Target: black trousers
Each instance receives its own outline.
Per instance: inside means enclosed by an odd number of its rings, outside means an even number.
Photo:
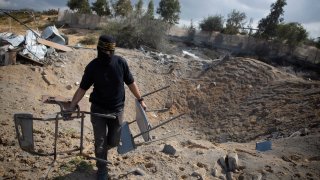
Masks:
[[[123,119],[123,110],[120,110],[116,112],[112,112],[108,110],[102,108],[92,103],[91,108],[91,112],[95,113],[108,114],[112,113],[112,114],[116,115],[116,119],[110,119],[99,117],[92,115],[91,116],[91,121],[93,128],[94,134],[95,156],[98,158],[102,159],[107,160],[107,154],[108,150],[114,147],[118,146],[120,140],[121,126]],[[96,165],[98,169],[98,173],[103,173],[107,172],[107,164],[102,162],[96,161]]]

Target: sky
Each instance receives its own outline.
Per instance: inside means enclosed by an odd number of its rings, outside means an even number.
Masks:
[[[198,25],[203,19],[209,16],[222,15],[226,20],[230,12],[234,9],[243,12],[247,15],[247,20],[248,24],[251,18],[253,21],[252,25],[255,29],[260,19],[266,17],[270,12],[270,7],[272,3],[276,2],[276,0],[180,0],[181,11],[180,16],[180,26],[189,26],[192,19],[194,25]],[[287,4],[284,8],[284,22],[297,22],[303,25],[303,27],[309,32],[309,37],[314,38],[320,37],[320,16],[318,12],[320,9],[320,0],[287,0]],[[66,5],[68,0],[0,0],[0,9],[13,9],[28,8],[36,10],[59,9],[67,9]],[[156,9],[160,0],[154,0],[155,8]],[[143,0],[145,8],[150,0]],[[134,5],[138,0],[131,0]],[[89,0],[91,4],[94,0]]]

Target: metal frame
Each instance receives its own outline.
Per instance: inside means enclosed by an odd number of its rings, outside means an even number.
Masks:
[[[136,149],[137,145],[135,143],[134,139],[139,137],[142,136],[146,144],[147,143],[152,142],[149,133],[150,132],[155,129],[164,125],[184,115],[185,113],[180,114],[165,121],[153,127],[151,125],[149,122],[145,112],[152,112],[150,111],[144,111],[139,102],[136,99],[135,103],[136,107],[136,120],[135,120],[131,122],[124,122],[121,127],[120,143],[117,149],[118,153],[120,154],[124,154],[133,150]],[[135,122],[137,122],[138,128],[139,126],[140,133],[134,136],[132,134],[129,127],[130,123],[131,124]],[[171,86],[166,86],[146,94],[142,95],[142,97],[145,97],[170,87]],[[154,111],[158,111],[167,110],[167,108],[163,109],[157,110],[151,110]]]
[[[85,114],[89,114],[92,115],[106,118],[111,119],[115,119],[116,117],[110,114],[105,114],[93,113],[77,110],[79,111],[74,111],[78,115],[70,117],[70,120],[79,119],[80,117],[81,121],[80,142],[80,147],[70,150],[58,152],[57,146],[59,123],[60,120],[65,120],[64,116],[65,112],[58,112],[55,117],[51,118],[35,118],[30,114],[24,114],[22,113],[14,114],[15,127],[17,136],[19,143],[20,148],[25,151],[35,155],[44,156],[54,156],[54,162],[57,158],[57,155],[60,154],[69,153],[79,151],[79,154],[87,158],[97,160],[102,162],[109,163],[108,161],[90,156],[82,152],[84,148],[83,145],[84,123]],[[54,147],[53,152],[45,153],[36,152],[34,149],[33,138],[33,120],[45,122],[48,121],[54,121],[55,123],[54,143]]]
[[[79,151],[79,155],[91,159],[109,164],[111,164],[109,161],[90,156],[84,153],[83,154],[83,149],[84,119],[86,114],[97,116],[110,119],[114,119],[117,117],[113,114],[103,114],[81,111],[79,106],[76,107],[76,111],[65,111],[70,104],[70,100],[62,97],[42,96],[43,103],[54,104],[59,105],[60,111],[55,114],[55,117],[45,118],[35,118],[32,114],[26,113],[20,113],[14,114],[15,129],[19,143],[20,148],[25,151],[32,154],[42,156],[53,156],[54,158],[50,168],[49,169],[46,177],[47,177],[57,158],[58,154],[70,153],[74,152]],[[143,136],[146,144],[147,143],[153,142],[149,136],[149,132],[170,122],[184,115],[185,113],[178,115],[167,120],[153,127],[149,123],[146,115],[140,104],[136,102],[137,109],[139,110],[142,118],[135,120],[131,122],[124,122],[121,126],[121,130],[120,143],[117,150],[119,154],[123,154],[133,150],[139,145],[135,145],[134,139],[138,137]],[[68,121],[70,120],[79,119],[80,117],[81,121],[80,142],[80,147],[65,151],[58,151],[57,146],[59,123],[60,120]],[[34,149],[33,128],[33,120],[46,122],[47,121],[55,121],[54,146],[53,152],[45,153],[36,152]],[[140,133],[134,136],[131,133],[129,125],[135,122],[137,122],[140,130]],[[141,96],[145,97],[162,90],[171,86],[167,86]],[[161,111],[160,109],[155,111]]]
[[[55,113],[55,117],[45,118],[35,118],[32,114],[24,113],[20,113],[14,114],[14,119],[16,132],[19,143],[20,148],[25,151],[31,154],[42,156],[54,156],[53,162],[55,162],[58,154],[69,153],[79,151],[79,155],[83,156],[87,158],[92,159],[106,163],[110,164],[110,162],[105,160],[89,156],[83,152],[84,147],[83,146],[84,122],[85,114],[111,119],[115,119],[117,117],[113,114],[105,114],[93,113],[84,111],[80,111],[80,107],[78,106],[76,107],[76,111],[70,112],[66,111],[66,110],[70,103],[69,99],[66,99],[62,97],[42,96],[42,102],[50,104],[57,104],[60,108],[60,112]],[[70,150],[58,152],[57,150],[57,146],[59,123],[60,120],[68,121],[71,120],[78,119],[81,118],[80,143],[80,147]],[[34,149],[33,134],[33,120],[46,122],[47,121],[55,121],[54,146],[53,152],[45,153],[36,152]]]

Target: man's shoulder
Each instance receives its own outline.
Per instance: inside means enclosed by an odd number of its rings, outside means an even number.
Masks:
[[[123,57],[118,55],[114,55],[113,57],[118,60],[122,61],[126,61]]]
[[[89,62],[87,66],[90,66],[98,64],[99,60],[98,58],[95,58]]]
[[[95,67],[99,66],[98,61],[99,63],[98,58],[96,58],[92,60],[87,64],[86,69],[91,69]]]

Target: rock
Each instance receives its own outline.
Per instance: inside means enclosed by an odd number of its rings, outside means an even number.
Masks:
[[[220,175],[218,169],[217,168],[213,168],[211,174],[212,176],[217,177]]]
[[[42,77],[45,82],[49,85],[54,85],[53,81],[51,80],[50,79],[48,75],[43,75]]]
[[[36,67],[32,67],[34,66],[30,67],[30,68],[32,71],[36,71]]]
[[[306,128],[303,128],[298,131],[301,133],[300,136],[305,136],[309,134],[310,132],[311,131]]]
[[[4,155],[2,154],[0,154],[0,161],[4,161]]]
[[[252,180],[261,180],[262,178],[262,174],[258,173],[254,174],[253,173]]]
[[[173,146],[169,145],[166,144],[163,149],[162,152],[166,154],[173,155],[176,153],[176,150]]]
[[[191,172],[191,176],[195,177],[199,180],[207,179],[206,178],[206,170],[202,168],[198,170],[197,170],[192,173]]]
[[[145,172],[139,168],[135,168],[137,169],[134,169],[128,172],[130,173],[127,174],[133,173],[131,174],[142,176],[146,175],[145,174]]]
[[[235,172],[235,171],[238,167],[239,160],[238,157],[237,153],[229,153],[227,156],[228,162],[227,164],[229,172],[230,171]]]
[[[66,88],[67,90],[71,90],[72,89],[72,85],[67,85]]]
[[[254,173],[252,174],[244,173],[240,175],[239,174],[238,180],[261,180],[262,178],[262,174],[260,173]]]

